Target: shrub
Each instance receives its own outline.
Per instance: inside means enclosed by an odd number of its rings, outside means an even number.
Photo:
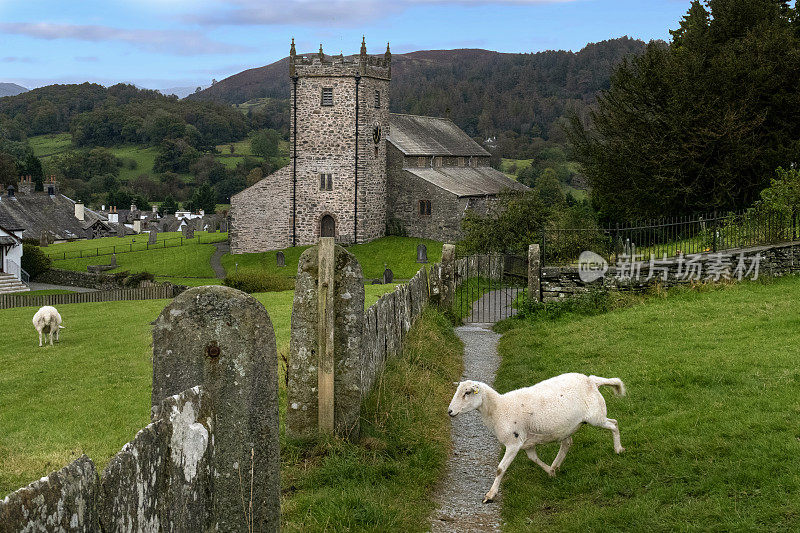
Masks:
[[[289,278],[278,276],[264,272],[243,270],[227,276],[222,283],[225,285],[248,293],[263,292],[274,292],[294,289],[294,280]]]
[[[52,260],[44,254],[44,252],[36,245],[25,242],[23,245],[23,254],[21,263],[21,267],[27,272],[32,279],[51,268]]]

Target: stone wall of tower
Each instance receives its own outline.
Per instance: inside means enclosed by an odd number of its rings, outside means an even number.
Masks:
[[[298,245],[315,244],[320,237],[321,219],[328,214],[335,220],[337,241],[349,243],[354,241],[356,194],[356,81],[359,77],[358,194],[357,242],[362,242],[383,236],[385,232],[386,180],[386,136],[389,126],[388,104],[389,62],[385,59],[366,56],[354,60],[316,56],[296,58],[293,67],[297,80],[292,90],[292,104],[296,87],[297,155],[297,188],[296,233]],[[333,190],[320,190],[320,174],[332,174]],[[322,89],[333,89],[333,106],[322,106]],[[382,134],[377,146],[372,139],[375,124],[381,125]],[[293,150],[295,113],[291,110],[290,149]],[[375,108],[375,89],[381,92],[380,108]]]

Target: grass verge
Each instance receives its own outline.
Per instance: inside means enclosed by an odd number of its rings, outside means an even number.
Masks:
[[[310,443],[285,442],[282,448],[282,530],[290,531],[429,531],[428,516],[433,509],[432,492],[445,467],[450,447],[449,422],[444,410],[452,394],[452,382],[460,376],[462,347],[446,317],[428,308],[407,335],[403,355],[389,361],[385,371],[374,391],[365,401],[360,439],[352,442],[335,439]]]
[[[588,426],[581,429],[557,479],[550,479],[522,453],[511,464],[500,491],[506,530],[565,531],[610,530],[665,531],[707,529],[724,531],[788,531],[800,528],[800,500],[791,496],[800,490],[796,462],[800,449],[797,348],[800,343],[800,315],[796,303],[800,295],[800,279],[789,277],[770,281],[672,291],[658,298],[639,297],[610,304],[602,315],[592,313],[588,305],[548,312],[541,309],[524,319],[506,321],[498,329],[506,332],[499,344],[502,361],[495,384],[502,393],[569,371],[624,379],[629,397],[617,398],[605,393],[610,416],[619,420],[625,454],[614,455],[609,432]],[[540,457],[552,461],[557,445],[541,446]]]

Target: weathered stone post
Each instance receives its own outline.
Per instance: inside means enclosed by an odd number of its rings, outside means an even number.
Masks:
[[[261,303],[248,294],[224,286],[206,286],[189,289],[174,299],[156,319],[153,334],[153,375],[152,402],[154,418],[165,415],[158,409],[164,399],[199,384],[210,406],[214,439],[210,464],[211,493],[209,497],[212,516],[208,529],[223,531],[279,531],[280,521],[279,448],[278,435],[278,375],[276,341],[269,315]]]
[[[451,244],[444,244],[442,250],[441,289],[440,298],[441,306],[447,309],[451,308],[454,302],[455,286],[455,246]]]
[[[287,433],[294,437],[311,437],[330,430],[345,436],[357,433],[360,413],[362,384],[361,367],[361,348],[364,323],[364,290],[362,270],[354,256],[333,242],[333,238],[323,238],[318,245],[304,251],[299,260],[292,314],[290,352],[288,367],[288,402],[286,422]],[[332,407],[328,399],[332,391]]]
[[[540,245],[538,244],[530,244],[528,251],[528,299],[531,303],[541,301],[541,268]]]
[[[155,245],[157,242],[157,238],[158,232],[157,227],[154,223],[150,225],[148,240],[148,244],[151,245]]]

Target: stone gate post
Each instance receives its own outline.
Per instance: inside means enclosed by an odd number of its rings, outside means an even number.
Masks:
[[[440,305],[447,309],[451,308],[454,302],[455,288],[455,246],[451,244],[444,244],[442,249],[441,272]]]

